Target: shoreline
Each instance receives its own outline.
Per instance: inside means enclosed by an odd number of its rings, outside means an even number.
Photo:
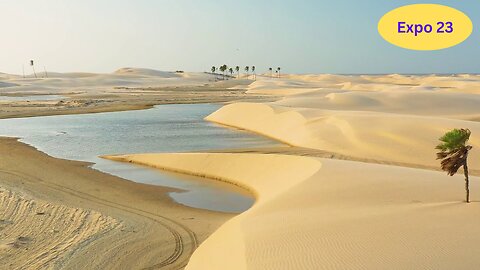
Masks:
[[[11,192],[15,198],[25,197],[28,202],[53,207],[53,212],[39,215],[31,212],[24,212],[5,216],[0,227],[13,228],[5,237],[13,240],[0,249],[0,259],[14,268],[22,264],[35,268],[60,264],[65,268],[70,268],[79,263],[90,268],[107,263],[110,268],[126,269],[131,268],[142,268],[161,265],[173,267],[184,267],[199,243],[203,242],[215,229],[235,215],[192,208],[176,203],[166,194],[173,189],[136,183],[103,173],[88,167],[88,163],[53,158],[35,149],[12,138],[0,138],[0,151],[9,154],[0,156],[0,184]],[[63,221],[55,213],[67,213],[66,211],[82,211],[86,213],[101,213],[101,219],[113,219],[115,224],[107,231],[97,231],[83,240],[73,240],[76,234],[55,229],[53,225]],[[54,246],[63,245],[70,241],[75,241],[73,245],[65,248],[65,252],[59,254],[47,261],[36,259],[40,251],[50,254],[48,250]],[[24,222],[31,219],[39,221],[39,230],[33,230]],[[18,239],[32,239],[22,244],[25,248],[18,252]],[[71,222],[74,227],[79,226],[87,220],[76,219]],[[91,250],[104,250],[105,253],[96,253],[92,256]],[[61,240],[51,243],[46,236]],[[67,258],[69,252],[75,252],[75,257]],[[48,236],[52,229],[56,234]],[[87,219],[92,214],[85,214]],[[148,253],[144,247],[149,247]]]
[[[478,203],[464,204],[462,198],[464,185],[462,175],[451,177],[439,171],[434,149],[438,138],[446,129],[462,126],[472,129],[473,156],[478,156],[480,127],[478,123],[464,120],[478,116],[475,91],[478,84],[475,77],[453,78],[430,76],[424,78],[391,75],[379,77],[365,76],[350,77],[331,75],[306,76],[287,75],[281,80],[260,79],[242,90],[223,89],[194,94],[210,100],[232,99],[225,102],[248,101],[226,105],[204,119],[223,126],[245,130],[286,143],[291,146],[247,149],[229,149],[192,153],[117,155],[114,159],[210,178],[245,187],[255,194],[255,205],[237,216],[189,209],[165,199],[165,189],[159,198],[152,195],[157,188],[130,183],[114,187],[108,180],[98,188],[95,180],[84,178],[80,186],[68,186],[71,197],[55,203],[95,211],[113,219],[113,225],[140,222],[161,216],[170,226],[164,227],[149,223],[154,231],[163,228],[175,239],[178,232],[182,241],[163,239],[156,244],[132,238],[138,246],[134,253],[139,256],[141,250],[173,249],[171,256],[153,264],[154,256],[145,255],[141,261],[147,265],[163,266],[167,263],[190,269],[227,269],[264,268],[287,269],[294,266],[306,268],[338,268],[361,269],[368,268],[385,269],[395,265],[405,268],[454,268],[459,265],[472,267],[478,263],[470,257],[463,257],[463,247],[473,247],[480,239],[475,230],[480,224],[480,219],[470,211],[479,207]],[[126,199],[129,205],[141,205],[143,213],[148,212],[147,216],[132,217],[128,209],[104,205],[96,200],[102,195],[114,199]],[[478,190],[480,185],[478,160],[471,159],[472,190]],[[51,168],[51,174],[64,174],[64,179],[71,180],[91,172],[74,173],[71,166],[63,172]],[[200,101],[176,92],[169,97],[192,103]],[[108,250],[109,245],[100,237],[91,244]],[[72,195],[84,192],[92,197],[83,197],[81,204]],[[39,192],[47,199],[56,200],[57,193]],[[29,194],[46,187],[39,185],[31,189]],[[125,195],[130,187],[134,187],[134,194]],[[450,233],[453,228],[461,233]],[[203,245],[193,252],[204,239]],[[80,251],[79,260],[85,259]],[[205,236],[197,241],[197,235]],[[228,91],[232,96],[223,96]],[[188,244],[179,247],[179,242]]]
[[[39,252],[37,247],[48,251],[49,240],[41,238],[45,230],[28,230],[28,236],[17,235],[17,231],[9,232],[9,240],[0,241],[0,258],[13,267],[24,264],[31,268],[56,265],[68,268],[79,262],[94,267],[110,261],[108,268],[126,269],[165,266],[176,268],[185,266],[196,247],[221,225],[236,214],[192,208],[175,202],[167,193],[176,189],[142,184],[116,177],[91,168],[91,163],[50,157],[33,146],[18,141],[18,138],[0,137],[0,149],[5,148],[4,152],[14,152],[15,156],[9,155],[17,163],[5,162],[0,166],[0,175],[7,176],[0,179],[0,184],[12,198],[26,198],[26,204],[50,205],[59,209],[63,212],[78,209],[87,213],[100,213],[101,217],[114,220],[112,228],[107,231],[97,231],[83,240],[76,240],[73,249],[65,247],[65,251],[46,263],[35,260],[35,250]],[[0,119],[111,112],[150,109],[157,105],[172,104],[224,103],[242,100],[272,100],[276,98],[259,95],[246,95],[245,90],[232,90],[220,85],[213,95],[205,95],[207,91],[211,91],[211,86],[205,87],[188,87],[190,91],[179,93],[184,87],[180,87],[163,99],[152,102],[152,94],[132,101],[140,104],[124,104],[130,97],[114,98],[116,104],[112,106],[111,101],[99,103],[92,107],[82,105],[61,109],[52,108],[52,101],[21,102],[10,102],[17,111],[12,113],[7,106],[0,110]],[[32,177],[36,172],[18,166],[25,163],[36,163],[45,165],[40,170],[50,170],[43,177]],[[12,225],[20,229],[28,227],[22,221],[36,213],[23,213]],[[38,241],[30,241],[22,253],[17,251],[18,239],[26,238]],[[88,258],[91,249],[100,249],[105,249],[105,254],[98,254],[92,258]],[[124,238],[120,235],[128,231],[142,232],[141,236],[131,236]],[[140,209],[134,209],[118,201],[119,198],[128,199],[128,205],[138,205]],[[54,183],[57,177],[76,183]],[[113,243],[120,248],[117,253],[108,248]],[[145,254],[140,254],[146,245],[151,249]],[[66,238],[74,236],[60,233],[56,236]],[[127,258],[118,257],[122,253],[133,254]],[[67,259],[69,252],[75,252],[75,257]],[[110,195],[108,200],[99,199],[103,195]],[[97,181],[104,182],[107,178],[109,183],[101,183],[99,188]],[[55,224],[49,216],[45,221]],[[112,199],[112,194],[122,195]],[[173,91],[163,87],[161,91]],[[162,243],[152,246],[153,241]],[[61,164],[60,168],[50,163]],[[133,262],[129,257],[136,258]],[[77,222],[84,223],[84,219]],[[130,195],[133,190],[136,194]]]
[[[122,89],[113,89],[112,92],[104,92],[96,90],[92,93],[87,93],[83,91],[74,94],[68,93],[46,92],[41,95],[63,95],[65,98],[57,100],[37,101],[20,101],[0,102],[0,119],[33,117],[40,116],[61,115],[82,114],[149,109],[157,105],[174,104],[197,104],[214,103],[223,104],[241,101],[262,102],[278,100],[279,96],[274,96],[262,94],[248,94],[245,89],[230,89],[238,85],[250,84],[252,81],[237,81],[233,80],[227,82],[194,86],[163,87],[153,88],[147,88],[143,87],[132,89],[128,88]],[[13,94],[7,93],[9,95],[22,95],[31,96],[32,94],[28,92],[17,92]]]

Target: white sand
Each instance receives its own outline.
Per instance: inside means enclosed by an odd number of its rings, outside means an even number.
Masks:
[[[99,90],[107,92],[115,92],[115,87],[129,87],[133,88],[140,87],[155,87],[202,85],[209,82],[214,78],[211,75],[203,73],[180,73],[159,71],[150,69],[134,68],[122,68],[110,74],[85,73],[67,73],[47,72],[48,77],[42,72],[37,72],[37,79],[31,73],[24,78],[18,75],[0,74],[0,86],[3,94],[53,94],[79,92],[84,93],[97,93]]]
[[[434,76],[394,76],[285,75],[282,79],[261,77],[247,88],[249,93],[283,96],[281,100],[271,103],[236,103],[225,106],[205,119],[207,120],[252,131],[292,145],[331,152],[365,161],[357,162],[278,154],[144,154],[109,157],[117,160],[139,163],[159,168],[210,177],[248,187],[257,194],[258,201],[251,209],[227,222],[200,246],[191,259],[187,269],[475,269],[480,262],[477,256],[480,237],[480,216],[476,214],[480,207],[480,185],[477,177],[472,177],[473,204],[463,203],[464,193],[463,175],[449,177],[445,173],[397,166],[403,164],[420,167],[438,167],[434,148],[443,132],[453,128],[469,128],[473,131],[470,143],[475,147],[470,156],[470,166],[477,175],[480,168],[480,98],[480,75]],[[365,163],[374,160],[381,163],[397,164],[393,166]]]
[[[467,204],[460,202],[463,195],[462,177],[451,178],[442,173],[415,169],[295,156],[251,154],[211,154],[163,154],[129,155],[110,158],[177,171],[210,177],[249,187],[258,195],[256,204],[249,210],[227,222],[200,246],[191,259],[187,269],[474,269],[478,263],[476,246],[480,238],[480,216],[475,214],[480,208],[478,203]],[[474,178],[472,189],[480,189],[478,178]]]
[[[480,120],[480,76],[467,75],[460,77],[409,77],[397,75],[372,77],[368,76],[355,76],[311,75],[302,77],[295,76],[296,80],[283,79],[275,81],[270,79],[254,83],[251,87],[255,88],[257,84],[261,84],[265,93],[271,90],[274,94],[285,85],[297,85],[298,89],[290,90],[290,94],[278,102],[268,103],[237,103],[225,106],[205,119],[210,121],[252,131],[282,141],[291,145],[324,150],[354,157],[431,166],[436,166],[435,149],[438,139],[444,132],[453,128],[470,128],[472,132],[471,144],[475,147],[471,156],[480,156],[480,122],[467,120]],[[471,159],[472,168],[476,170],[480,169],[480,159]],[[322,90],[313,90],[305,95],[304,90],[322,86]],[[477,95],[472,92],[472,88],[477,88]]]

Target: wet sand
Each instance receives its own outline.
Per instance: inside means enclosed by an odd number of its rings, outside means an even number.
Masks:
[[[3,265],[10,269],[38,269],[49,268],[78,269],[81,265],[82,269],[133,269],[154,268],[177,269],[185,266],[192,253],[208,236],[233,215],[189,208],[172,202],[166,193],[172,190],[163,187],[146,185],[131,182],[90,169],[86,163],[62,160],[53,158],[11,138],[0,138],[0,234],[0,258]]]

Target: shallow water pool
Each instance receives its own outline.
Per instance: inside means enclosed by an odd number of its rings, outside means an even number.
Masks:
[[[173,192],[169,195],[179,203],[193,207],[226,212],[241,212],[249,208],[253,202],[253,198],[241,188],[217,181],[165,172],[147,167],[101,159],[99,155],[165,152],[183,152],[231,148],[240,148],[277,145],[277,143],[265,138],[242,131],[226,128],[204,121],[204,117],[218,109],[221,105],[207,104],[176,104],[174,105],[161,105],[147,110],[91,114],[9,119],[0,120],[0,136],[18,137],[24,142],[54,157],[66,159],[94,162],[93,168],[114,175],[137,182],[171,187],[184,190],[184,192]]]

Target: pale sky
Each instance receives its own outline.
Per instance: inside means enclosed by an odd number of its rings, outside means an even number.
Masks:
[[[28,59],[35,59],[38,68],[61,72],[83,71],[88,72],[111,72],[122,67],[140,67],[166,70],[207,71],[213,65],[255,65],[260,73],[271,67],[281,66],[284,72],[297,73],[480,73],[480,36],[476,28],[480,23],[480,1],[475,0],[461,1],[455,0],[433,2],[451,6],[465,12],[473,20],[474,32],[470,38],[458,46],[444,50],[427,52],[411,51],[396,47],[384,41],[377,32],[377,21],[391,9],[408,4],[419,3],[414,1],[346,0],[261,1],[257,0],[218,1],[210,0],[85,0],[81,1],[51,0],[22,0],[8,1],[0,0],[0,22],[2,26],[0,40],[0,72],[21,74],[23,64],[28,68]]]

